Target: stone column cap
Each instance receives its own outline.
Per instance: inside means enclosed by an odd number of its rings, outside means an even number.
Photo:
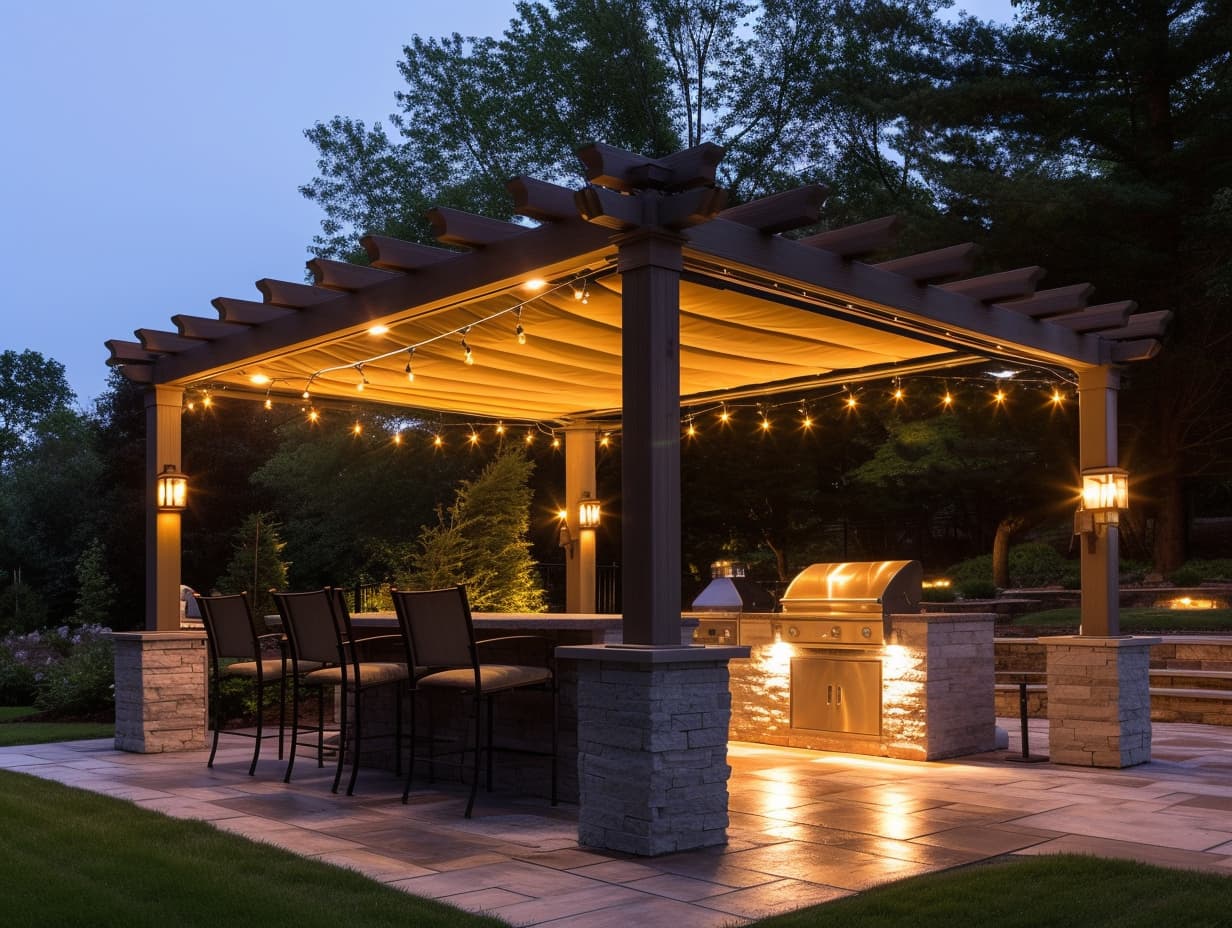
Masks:
[[[1118,636],[1114,637],[1098,636],[1068,635],[1064,636],[1043,636],[1036,639],[1040,644],[1047,646],[1066,646],[1114,648],[1152,646],[1162,643],[1162,638],[1158,636]]]
[[[706,645],[671,645],[596,644],[592,645],[565,645],[555,648],[556,657],[577,660],[592,660],[641,664],[695,663],[725,661],[738,658],[747,658],[750,654],[750,646]]]
[[[126,631],[112,632],[111,636],[113,640],[125,641],[129,640],[136,641],[148,641],[152,642],[163,641],[192,640],[203,640],[207,636],[203,630],[160,631]]]

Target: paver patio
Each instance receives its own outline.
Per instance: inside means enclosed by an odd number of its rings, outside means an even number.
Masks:
[[[365,771],[354,798],[329,793],[332,769],[302,765],[293,784],[282,784],[280,762],[263,759],[254,778],[246,776],[250,745],[222,746],[214,770],[205,768],[206,751],[142,756],[113,750],[110,740],[0,748],[0,767],[112,796],[176,817],[208,820],[219,828],[361,872],[388,885],[522,925],[620,926],[632,923],[688,928],[730,925],[840,897],[890,881],[999,856],[1078,852],[1232,875],[1232,730],[1206,725],[1156,724],[1152,762],[1117,772],[1006,761],[1004,752],[929,764],[733,743],[729,843],[725,847],[645,859],[583,849],[576,844],[576,807],[482,793],[472,820],[461,818],[465,792],[451,786],[416,790],[409,805],[400,805],[401,782],[377,771]],[[1032,744],[1047,745],[1046,721],[1032,722]],[[1005,723],[1015,753],[1017,723]]]

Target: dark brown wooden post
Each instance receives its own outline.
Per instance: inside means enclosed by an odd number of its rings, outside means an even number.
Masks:
[[[660,229],[642,229],[617,239],[622,280],[623,370],[622,471],[622,582],[624,642],[629,645],[680,646],[680,568],[679,287],[682,264],[682,237]]]

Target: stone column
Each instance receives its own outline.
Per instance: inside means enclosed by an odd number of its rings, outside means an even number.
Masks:
[[[115,749],[140,753],[155,753],[202,749],[206,745],[208,683],[206,635],[198,631],[162,632],[115,632]]]
[[[749,656],[746,647],[637,647],[599,645],[558,647],[557,657],[577,660],[577,710],[580,844],[648,856],[726,843],[729,768],[726,758],[731,701],[728,676],[728,659]]]
[[[1078,636],[1058,636],[1040,639],[1047,652],[1047,684],[1050,760],[1057,763],[1118,769],[1150,761],[1152,735],[1150,713],[1149,674],[1149,649],[1162,639],[1145,637],[1101,638]]]

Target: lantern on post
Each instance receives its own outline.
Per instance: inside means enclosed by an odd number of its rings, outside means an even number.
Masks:
[[[1128,508],[1128,472],[1122,468],[1111,466],[1085,468],[1082,472],[1081,506],[1075,514],[1075,524],[1074,533],[1087,536],[1089,550],[1094,550],[1097,536],[1109,526],[1118,525],[1120,511]]]
[[[578,504],[579,514],[578,524],[581,529],[594,529],[599,526],[601,517],[601,506],[599,500],[592,498],[588,491],[583,491],[581,499]]]
[[[187,476],[177,471],[174,465],[168,463],[156,479],[156,501],[158,510],[168,512],[178,512],[186,509],[187,495]]]

